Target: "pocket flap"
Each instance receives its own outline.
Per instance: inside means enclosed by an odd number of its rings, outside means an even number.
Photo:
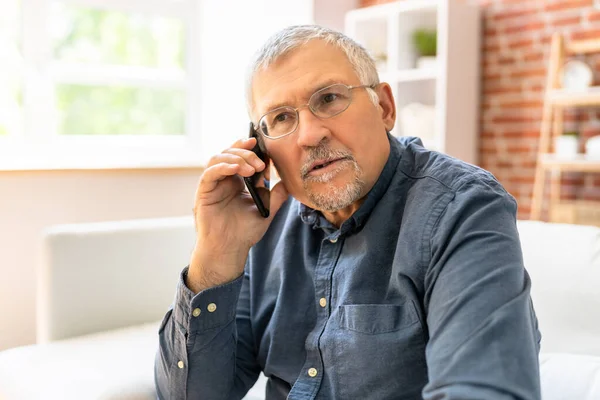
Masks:
[[[384,304],[365,304],[345,305],[339,306],[339,321],[342,328],[369,334],[375,334],[396,331],[414,324],[418,321],[418,317],[412,301],[400,305]]]

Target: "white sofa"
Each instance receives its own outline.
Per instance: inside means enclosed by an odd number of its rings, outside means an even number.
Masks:
[[[189,217],[54,226],[43,234],[45,257],[38,279],[38,344],[0,351],[0,400],[70,399],[137,400],[154,399],[153,367],[159,323],[171,302],[180,270],[187,264],[194,241],[193,220]],[[600,258],[600,228],[518,221],[526,265],[533,281],[532,294],[543,336],[541,360],[542,390],[544,400],[600,400]],[[264,376],[245,398],[254,400],[264,398]]]

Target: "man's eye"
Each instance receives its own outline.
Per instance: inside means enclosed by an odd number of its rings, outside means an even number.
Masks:
[[[338,99],[338,95],[334,93],[325,93],[321,98],[321,103],[325,104],[330,103]]]
[[[281,113],[283,114],[279,114],[274,118],[274,122],[282,122],[286,121],[289,117],[289,115],[285,113]]]

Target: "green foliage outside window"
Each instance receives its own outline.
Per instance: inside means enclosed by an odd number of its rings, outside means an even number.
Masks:
[[[68,6],[60,2],[52,2],[52,11],[49,16],[53,58],[59,61],[85,64],[137,66],[173,70],[184,70],[185,26],[181,20],[157,16]],[[58,84],[55,88],[59,135],[98,135],[143,134],[160,135],[183,134],[185,130],[185,91],[178,89],[164,89],[118,86],[96,86],[68,84]],[[0,15],[0,57],[5,60],[0,66],[0,135],[14,134],[22,131],[23,81],[20,48],[20,0],[11,0],[3,6],[3,11]]]
[[[56,2],[52,30],[54,34],[54,57],[59,60],[75,62],[132,65],[166,68],[184,68],[184,26],[182,22],[174,19],[111,11],[84,8],[68,7]]]
[[[61,61],[95,64],[107,64],[177,69],[184,69],[184,24],[180,21],[166,18],[94,9],[69,7],[57,5],[55,10],[54,43],[54,57]],[[185,109],[185,94],[182,90],[107,86],[59,85],[56,89],[57,107],[59,114],[58,134],[73,135],[97,135],[144,134],[155,135],[184,133]]]
[[[81,134],[91,135],[148,134],[152,135],[167,134],[183,134],[185,121],[184,115],[185,105],[185,94],[182,90],[121,87],[72,85],[59,85],[56,94],[60,122],[58,130],[60,134],[72,135]]]

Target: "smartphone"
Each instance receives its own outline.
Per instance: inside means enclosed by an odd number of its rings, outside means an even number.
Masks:
[[[244,177],[245,184],[255,203],[260,214],[265,218],[269,217],[270,198],[269,183],[264,176],[265,171],[269,168],[269,161],[267,156],[259,144],[258,135],[254,128],[252,122],[249,123],[249,138],[253,137],[257,139],[257,142],[252,151],[265,163],[266,167],[262,172],[256,173],[250,177]],[[259,189],[267,194],[261,197],[259,194]]]

